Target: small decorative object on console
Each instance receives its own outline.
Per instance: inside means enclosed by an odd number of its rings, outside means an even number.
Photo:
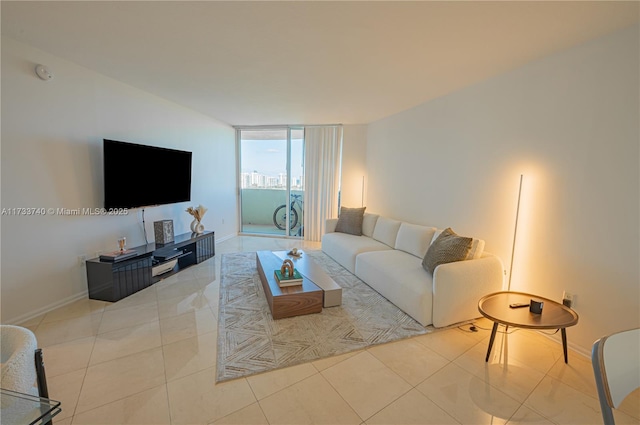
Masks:
[[[125,259],[130,258],[137,255],[137,250],[125,250],[126,242],[126,237],[122,236],[117,240],[118,244],[119,250],[100,255],[99,259],[103,261],[114,262],[121,261]]]
[[[134,257],[138,254],[136,250],[131,249],[129,250],[120,250],[100,255],[99,257],[101,261],[116,262],[124,260],[128,258]]]
[[[163,220],[159,221],[154,221],[154,228],[155,244],[165,244],[170,243],[174,241],[174,235],[173,220]]]
[[[208,209],[200,205],[197,208],[189,207],[185,210],[194,217],[194,221],[191,223],[190,227],[192,232],[197,234],[201,234],[204,230],[204,225],[200,224],[202,219],[207,210]]]
[[[299,257],[301,256],[303,252],[302,251],[297,249],[298,248],[294,248],[286,254],[295,257]]]

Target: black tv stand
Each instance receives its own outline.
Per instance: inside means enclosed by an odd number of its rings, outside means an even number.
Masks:
[[[99,300],[113,302],[120,300],[186,268],[204,261],[215,255],[215,233],[211,231],[206,231],[199,235],[188,233],[176,236],[174,242],[164,245],[152,243],[133,248],[138,253],[134,256],[117,262],[102,261],[98,258],[91,259],[86,262],[89,298]]]
[[[153,258],[154,258],[153,263],[156,264],[168,261],[183,255],[186,253],[182,250],[175,249],[170,252],[165,254],[160,254],[154,253]]]

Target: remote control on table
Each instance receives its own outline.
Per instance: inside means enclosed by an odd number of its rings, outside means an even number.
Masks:
[[[513,303],[508,306],[511,308],[518,308],[529,307],[530,305],[530,303]]]

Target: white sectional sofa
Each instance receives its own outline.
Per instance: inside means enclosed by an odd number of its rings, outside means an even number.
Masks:
[[[475,239],[466,260],[442,264],[435,268],[433,276],[423,268],[422,261],[430,245],[440,232],[435,228],[406,223],[365,212],[363,220],[361,236],[335,231],[338,219],[327,219],[325,233],[322,238],[322,250],[344,267],[424,326],[442,327],[478,317],[477,301],[484,295],[501,290],[503,282],[503,265],[499,258],[483,250],[485,241]]]

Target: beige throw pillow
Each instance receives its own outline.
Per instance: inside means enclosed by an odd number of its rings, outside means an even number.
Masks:
[[[362,236],[363,218],[366,207],[356,208],[341,207],[339,218],[336,227],[335,232],[338,232]]]
[[[443,231],[431,245],[427,251],[423,260],[422,265],[424,269],[433,275],[435,270],[438,265],[452,262],[465,260],[471,248],[473,239],[471,238],[458,236],[450,227]]]

